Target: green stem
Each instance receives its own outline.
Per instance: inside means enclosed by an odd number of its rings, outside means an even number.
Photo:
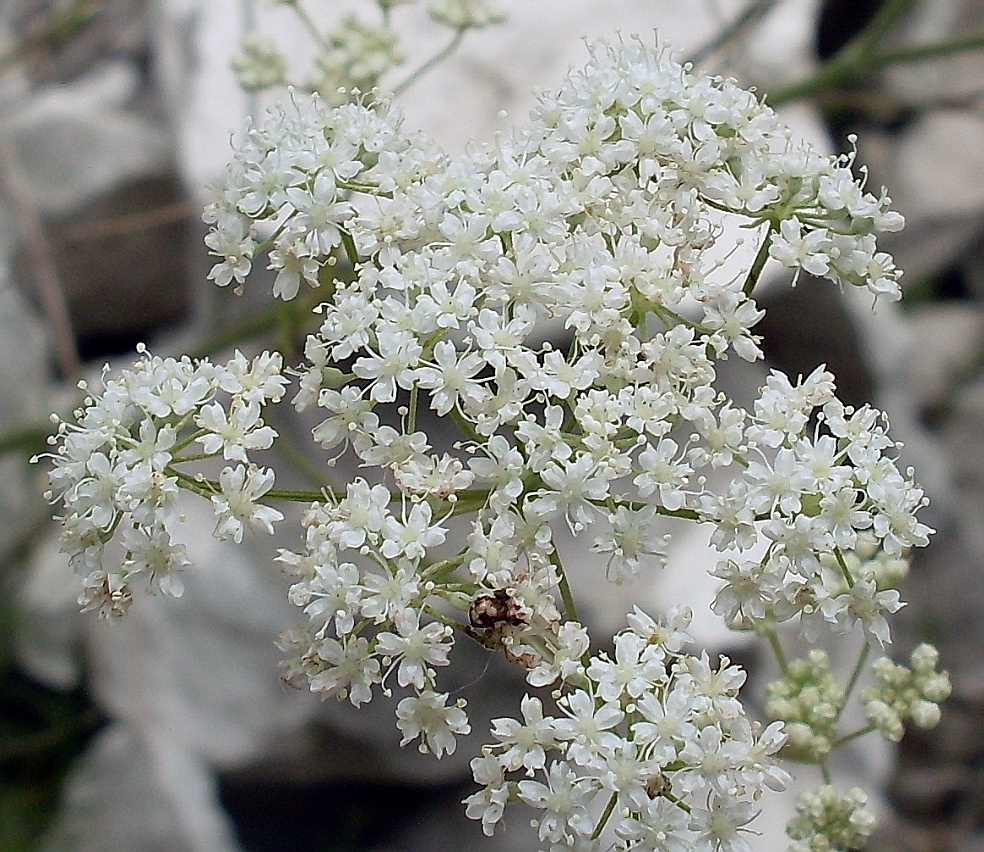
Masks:
[[[969,35],[935,43],[883,52],[878,58],[879,64],[901,64],[929,60],[984,47],[984,32],[976,32]]]
[[[473,426],[463,415],[456,404],[450,411],[453,420],[465,436],[476,444],[481,445],[485,443],[484,439],[479,435]]]
[[[771,237],[775,230],[775,223],[770,221],[767,231],[761,244],[746,278],[742,288],[743,293],[750,298],[756,286],[769,256],[769,251],[771,244]]]
[[[451,576],[464,561],[467,553],[463,552],[455,556],[435,563],[427,567],[421,574],[421,579],[446,586],[455,585],[455,588],[464,588],[465,584],[450,584],[449,581]]]
[[[558,586],[565,609],[565,615],[568,621],[580,622],[573,594],[556,546],[555,544],[550,556],[550,560],[557,570],[558,576]]]
[[[357,268],[359,264],[359,255],[353,237],[349,232],[340,228],[341,241],[346,254],[347,259],[353,268]]]
[[[853,740],[872,732],[876,728],[870,724],[863,727],[841,737],[833,741],[831,745],[832,748],[837,748]]]
[[[845,690],[844,700],[837,713],[835,722],[839,720],[859,680],[870,653],[871,648],[867,640],[863,645]]]
[[[677,797],[669,793],[668,793],[663,796],[665,798],[686,813],[690,814],[692,812],[692,808],[686,803]]]
[[[833,552],[837,563],[842,575],[850,588],[854,587],[855,581],[850,572],[840,548],[835,547]]]
[[[419,80],[447,58],[456,50],[463,40],[466,30],[467,29],[457,29],[453,37],[447,45],[420,66],[401,82],[392,89],[392,95],[397,96],[402,94]]]
[[[618,797],[618,791],[612,793],[609,799],[596,827],[590,837],[592,841],[597,840],[604,829],[608,821],[616,806]]]
[[[776,631],[774,625],[769,625],[763,632],[767,639],[778,664],[782,675],[788,677],[789,671],[788,659],[781,645]]]
[[[364,182],[353,181],[337,180],[336,184],[339,189],[347,190],[363,194],[390,199],[394,196],[392,191],[382,192],[377,184]]]
[[[448,501],[446,505],[451,505],[451,513],[455,516],[458,516],[481,510],[487,504],[490,493],[489,489],[469,489],[456,494],[457,499],[452,505]]]
[[[766,16],[770,13],[777,4],[779,0],[751,0],[742,11],[731,23],[724,27],[710,40],[693,52],[687,61],[695,65],[699,65],[738,39],[742,38],[746,34]]]
[[[293,309],[289,302],[278,300],[275,325],[276,329],[275,342],[279,350],[283,354],[285,362],[293,362],[296,356],[295,335],[295,321]]]
[[[653,509],[661,516],[678,518],[697,522],[701,522],[705,520],[696,510],[684,509],[670,510],[658,504],[620,499],[616,498],[616,504],[627,508],[633,511],[641,511],[645,509]],[[594,506],[607,507],[607,502],[603,500],[588,500]],[[766,515],[761,517],[756,516],[755,520],[767,520],[770,516]]]
[[[179,484],[203,496],[210,497],[214,494],[222,494],[222,488],[218,481],[196,475],[192,475],[169,466],[165,469],[179,480]],[[305,503],[322,502],[326,499],[324,491],[297,490],[285,489],[271,489],[261,496],[266,499]]]
[[[678,313],[664,306],[659,306],[653,305],[650,311],[662,320],[668,327],[674,324],[681,324],[694,330],[699,334],[706,335],[711,335],[713,331],[697,322],[690,320]],[[666,322],[667,318],[673,322]]]
[[[416,431],[417,409],[419,402],[419,385],[415,382],[412,387],[410,393],[410,398],[408,408],[408,414],[407,433],[411,434]]]
[[[196,477],[175,469],[169,465],[165,470],[177,478],[179,487],[182,487],[206,499],[210,499],[212,495],[221,491],[217,483],[207,480],[200,480]]]
[[[836,88],[861,78],[887,62],[876,51],[877,46],[915,5],[916,0],[887,0],[880,8],[867,27],[820,67],[815,74],[769,95],[768,101],[773,107],[807,97],[828,89]]]
[[[316,42],[322,47],[326,49],[331,48],[328,41],[318,28],[316,24],[307,12],[297,0],[281,0],[282,3],[292,9],[305,28]]]
[[[179,464],[208,459],[215,458],[220,454],[217,452],[215,453],[201,453],[185,456],[178,456],[172,457],[170,464]]]

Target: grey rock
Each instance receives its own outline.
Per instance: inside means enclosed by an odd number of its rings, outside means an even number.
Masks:
[[[12,440],[20,435],[22,451],[0,454],[0,473],[4,486],[0,491],[0,513],[5,521],[0,526],[0,568],[7,567],[3,564],[11,549],[26,543],[44,517],[47,508],[40,496],[41,486],[40,468],[29,466],[27,456],[46,448],[39,437],[48,428],[45,390],[51,382],[48,365],[47,334],[39,318],[10,282],[0,257],[0,364],[4,365],[0,373],[0,439]]]
[[[183,750],[165,731],[115,724],[103,730],[74,770],[59,818],[41,843],[42,852],[106,852],[235,852],[239,847],[232,827],[220,809],[215,780],[200,756]]]
[[[191,301],[186,250],[193,207],[185,202],[182,187],[173,173],[132,179],[85,202],[70,214],[47,217],[44,223],[57,276],[65,294],[72,325],[84,353],[108,349],[127,349],[160,328],[178,323],[188,315]],[[20,253],[14,270],[21,287],[28,293],[35,293],[35,272],[26,253]]]
[[[136,94],[139,78],[133,66],[123,63],[106,63],[84,78],[72,83],[56,83],[33,93],[28,101],[9,121],[8,127],[14,139],[17,159],[24,173],[24,182],[29,186],[34,207],[43,214],[63,214],[76,210],[84,203],[132,180],[166,174],[172,161],[169,135],[162,126],[127,106]]]

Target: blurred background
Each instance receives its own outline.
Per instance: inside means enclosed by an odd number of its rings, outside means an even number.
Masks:
[[[268,542],[231,550],[210,538],[210,519],[190,517],[196,566],[181,601],[141,599],[122,625],[78,615],[76,581],[60,555],[44,491],[44,465],[27,464],[45,445],[51,411],[69,412],[77,400],[75,382],[148,341],[159,354],[219,352],[230,346],[280,346],[269,306],[210,287],[200,210],[246,116],[285,96],[285,82],[321,89],[409,83],[399,97],[411,125],[424,129],[453,153],[526,114],[536,87],[550,88],[585,57],[582,37],[652,32],[704,72],[725,73],[765,94],[799,136],[830,152],[847,150],[853,133],[872,188],[885,184],[909,224],[885,246],[904,270],[902,305],[870,305],[869,297],[803,278],[765,288],[767,364],[796,375],[826,362],[847,402],[871,401],[888,411],[904,457],[934,501],[923,518],[938,530],[931,547],[915,556],[891,652],[901,660],[918,641],[936,642],[955,685],[939,729],[907,737],[895,752],[864,745],[848,755],[840,776],[880,794],[883,824],[868,846],[875,850],[984,850],[984,235],[984,2],[969,0],[500,0],[503,21],[458,34],[416,2],[391,4],[389,29],[373,0],[287,4],[263,0],[4,0],[0,7],[0,478],[0,850],[403,850],[532,848],[521,819],[489,844],[457,804],[469,791],[468,761],[482,741],[483,719],[511,712],[523,685],[478,654],[460,684],[475,709],[477,738],[440,763],[397,751],[391,708],[325,704],[280,685],[274,638],[292,618]],[[660,587],[635,592],[653,603],[708,600],[714,589],[698,587],[693,564],[710,564],[705,545],[683,540]],[[757,670],[757,652],[698,613],[701,641]],[[759,850],[782,849],[782,806],[764,813]],[[626,600],[592,599],[596,622],[620,626]],[[753,391],[764,374],[762,365],[727,379]],[[308,427],[285,421],[276,428],[301,440]]]

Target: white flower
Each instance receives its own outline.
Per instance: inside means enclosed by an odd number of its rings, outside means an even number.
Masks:
[[[447,532],[440,522],[432,523],[432,511],[429,503],[420,502],[412,505],[409,514],[405,514],[402,521],[390,515],[385,519],[382,534],[383,541],[380,550],[384,557],[393,559],[399,556],[411,561],[416,561],[424,557],[428,549],[435,547],[444,542]]]
[[[621,739],[612,729],[622,721],[624,715],[617,705],[605,702],[598,702],[584,690],[578,690],[564,697],[558,706],[568,717],[555,720],[552,727],[552,736],[557,740],[570,742],[567,753],[571,760],[582,766],[588,765],[594,756],[614,750],[619,744]]]
[[[459,359],[454,344],[448,341],[442,341],[436,344],[434,351],[434,366],[423,366],[415,370],[419,386],[433,390],[431,405],[439,416],[444,416],[454,408],[463,404],[467,409],[479,405],[488,397],[489,393],[481,382],[475,380],[475,376],[482,370],[485,364],[481,357],[475,353],[466,354]]]
[[[821,228],[804,231],[799,221],[794,218],[785,220],[781,223],[779,233],[772,235],[769,255],[784,265],[791,267],[799,267],[816,276],[825,276],[829,270],[831,259],[830,253],[834,246],[825,228]]]
[[[539,836],[541,841],[561,842],[571,839],[570,830],[579,835],[589,835],[593,827],[588,808],[598,787],[586,779],[580,779],[565,761],[554,761],[549,767],[546,784],[528,780],[520,781],[518,787],[520,799],[536,809],[543,810],[544,814],[539,819]]]
[[[470,763],[474,779],[483,788],[465,799],[467,818],[481,820],[483,832],[486,836],[492,836],[496,826],[503,816],[505,807],[509,799],[509,791],[504,781],[502,769],[497,759],[492,756],[475,757]]]
[[[377,333],[377,343],[379,354],[373,352],[356,360],[353,366],[353,371],[357,377],[372,381],[370,398],[378,402],[394,402],[397,386],[409,389],[415,376],[412,368],[416,366],[423,350],[419,342],[407,332],[396,329],[380,329]]]
[[[336,634],[341,637],[351,632],[361,606],[362,589],[358,567],[351,562],[335,563],[315,565],[315,576],[308,581],[299,583],[291,588],[289,596],[292,603],[303,608],[306,614],[314,621],[324,618],[324,628],[331,621],[335,622]]]
[[[318,405],[334,413],[312,429],[312,437],[325,449],[332,449],[341,442],[372,433],[379,427],[379,418],[373,411],[374,403],[364,395],[361,389],[349,385],[340,390],[328,389],[321,390],[318,399]]]
[[[274,481],[274,472],[268,468],[248,467],[240,465],[234,468],[225,467],[220,474],[220,493],[212,495],[211,499],[217,520],[214,536],[220,539],[231,538],[239,544],[242,540],[244,529],[248,527],[274,534],[274,524],[284,519],[283,513],[273,508],[259,504],[258,500],[272,488]]]
[[[441,499],[445,499],[471,486],[475,478],[472,472],[464,469],[464,464],[459,460],[446,454],[442,456],[413,457],[406,460],[398,467],[394,468],[394,478],[399,486],[405,493],[422,495],[431,494]]]
[[[346,496],[332,513],[332,519],[328,532],[329,538],[341,548],[360,549],[368,539],[373,538],[381,531],[388,516],[388,507],[391,499],[389,491],[382,485],[369,486],[364,479],[359,478],[348,486]]]
[[[662,654],[636,633],[620,633],[615,640],[614,662],[603,655],[593,659],[588,669],[588,676],[598,683],[600,697],[609,702],[616,702],[623,694],[631,698],[639,698],[656,683],[661,681],[665,673]]]
[[[343,643],[326,636],[317,646],[317,654],[327,665],[310,678],[311,691],[327,696],[347,697],[355,707],[372,700],[371,686],[380,681],[380,663],[371,653],[368,641],[360,636]]]
[[[608,578],[616,583],[637,576],[646,562],[661,564],[665,561],[668,536],[659,534],[659,516],[653,508],[647,507],[635,511],[624,506],[619,506],[608,518],[610,529],[597,536],[591,546],[593,551],[611,554],[608,563]]]
[[[269,269],[276,271],[273,289],[273,295],[286,301],[296,298],[302,280],[315,289],[319,284],[319,275],[321,267],[316,258],[304,252],[311,250],[294,242],[284,244],[278,244],[271,250]]]
[[[397,726],[403,735],[400,745],[405,745],[418,737],[422,737],[421,750],[428,751],[438,758],[446,754],[453,754],[457,747],[456,735],[467,735],[471,729],[465,712],[458,704],[448,707],[446,703],[448,695],[426,690],[415,696],[410,696],[401,700],[396,708]]]
[[[397,613],[407,609],[419,593],[419,580],[412,571],[404,567],[400,567],[393,573],[369,573],[363,579],[364,592],[361,602],[361,614],[379,624],[394,618]]]
[[[283,397],[288,381],[282,374],[283,358],[279,353],[264,352],[250,361],[237,349],[234,356],[219,372],[218,384],[221,389],[242,399],[245,403],[272,401],[277,402]]]
[[[141,573],[149,574],[149,582],[171,597],[179,597],[183,594],[184,586],[178,573],[191,565],[191,561],[187,558],[185,545],[172,541],[171,533],[163,526],[147,527],[138,526],[124,528],[121,539],[129,557],[124,566],[130,575]]]
[[[384,632],[378,635],[376,647],[378,653],[387,657],[399,659],[398,683],[402,686],[412,685],[420,691],[434,677],[433,666],[445,666],[449,664],[448,656],[453,642],[453,634],[451,628],[438,622],[432,622],[423,627],[419,627],[419,612],[413,609],[406,609],[397,612],[394,617],[394,623],[399,633]]]
[[[540,474],[546,488],[535,500],[531,507],[537,514],[548,518],[565,512],[572,524],[589,524],[597,515],[597,511],[590,501],[603,501],[608,495],[610,477],[608,471],[601,467],[589,454],[581,454],[562,465],[551,462]]]
[[[642,472],[634,478],[633,483],[638,489],[639,496],[646,498],[657,493],[661,506],[673,511],[682,508],[686,501],[685,487],[693,470],[678,454],[679,450],[677,443],[671,439],[665,437],[655,446],[650,445],[639,455],[638,462]]]
[[[197,424],[208,433],[198,438],[205,453],[212,455],[221,451],[224,459],[248,463],[247,450],[269,449],[277,435],[276,430],[264,425],[260,415],[260,406],[255,401],[241,404],[234,403],[228,415],[220,403],[213,403],[203,406],[196,420]]]
[[[540,699],[526,695],[522,700],[521,707],[524,723],[508,718],[494,719],[492,725],[492,734],[499,742],[507,747],[498,759],[507,772],[524,767],[529,770],[543,769],[546,761],[546,750],[557,746],[557,735],[555,731],[556,720],[552,717],[544,717],[542,704]]]
[[[65,551],[84,581],[80,604],[105,616],[123,614],[138,587],[177,595],[187,558],[178,542],[178,488],[212,499],[218,537],[242,541],[247,527],[272,532],[282,513],[261,503],[269,495],[303,502],[303,544],[278,556],[307,624],[283,635],[287,674],[320,694],[366,704],[393,674],[406,694],[395,709],[402,740],[442,757],[471,729],[462,704],[437,691],[437,671],[451,663],[453,625],[525,669],[530,686],[551,686],[553,705],[527,695],[519,719],[499,718],[472,774],[482,788],[465,805],[490,836],[511,800],[536,808],[540,843],[552,849],[650,848],[745,851],[763,790],[781,790],[789,778],[774,757],[785,741],[796,755],[822,762],[837,741],[846,692],[820,653],[783,663],[783,679],[769,689],[768,710],[783,721],[761,729],[738,700],[744,671],[688,651],[691,612],[676,607],[657,620],[636,608],[606,651],[591,655],[592,639],[574,617],[560,524],[607,556],[611,580],[634,576],[664,559],[663,514],[708,524],[722,558],[713,573],[723,584],[712,606],[732,627],[768,633],[792,619],[807,641],[861,625],[867,636],[885,642],[908,547],[925,543],[931,531],[915,517],[927,498],[894,461],[895,446],[880,411],[843,406],[824,367],[795,380],[773,371],[749,411],[730,400],[717,379],[717,360],[761,357],[753,291],[763,258],[896,299],[900,274],[875,237],[902,224],[884,192],[873,196],[853,176],[854,154],[831,159],[794,144],[773,111],[732,81],[699,76],[636,38],[591,45],[587,66],[538,99],[528,123],[454,158],[403,126],[401,113],[372,94],[344,103],[351,85],[368,92],[398,59],[394,31],[348,18],[327,37],[315,76],[331,101],[297,94],[245,134],[206,214],[216,283],[241,286],[259,251],[267,251],[275,298],[295,299],[303,282],[324,288],[298,374],[297,410],[324,409],[311,435],[350,474],[343,488],[326,477],[312,492],[273,491],[274,471],[250,464],[250,454],[274,444],[262,407],[287,391],[280,354],[236,355],[226,364],[148,357],[87,393],[73,423],[58,423],[49,498],[60,505]],[[950,685],[931,651],[921,651],[908,668],[876,662],[877,687],[862,698],[870,724],[893,738],[909,723],[932,725]],[[865,812],[824,793],[806,807],[794,836],[801,846],[863,835]],[[717,219],[721,210],[752,236],[759,257],[750,275],[726,276],[720,262],[738,247]],[[430,12],[459,33],[495,17],[483,0],[440,0]],[[444,453],[433,423],[451,418],[464,436]],[[227,463],[214,483],[192,465],[220,454]]]
[[[482,449],[488,456],[472,458],[469,462],[469,468],[476,477],[493,485],[493,490],[489,498],[490,506],[500,513],[523,493],[523,480],[526,470],[523,456],[503,435],[493,435]]]

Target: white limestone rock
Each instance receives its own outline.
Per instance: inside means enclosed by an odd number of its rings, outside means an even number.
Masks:
[[[164,128],[127,106],[135,94],[138,81],[135,69],[127,63],[105,63],[85,78],[66,84],[53,84],[32,94],[7,124],[15,144],[17,160],[34,207],[41,214],[65,214],[75,211],[87,202],[135,179],[166,174],[170,166],[170,141]]]

